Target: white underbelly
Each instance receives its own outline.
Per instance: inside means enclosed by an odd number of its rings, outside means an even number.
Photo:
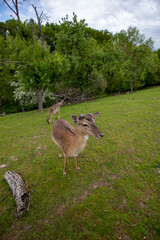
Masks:
[[[52,134],[52,139],[59,148],[61,146],[59,144],[53,136]]]

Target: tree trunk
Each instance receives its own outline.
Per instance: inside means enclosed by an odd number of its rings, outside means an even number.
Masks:
[[[17,205],[17,212],[19,213],[18,216],[27,211],[29,211],[30,201],[30,196],[29,191],[28,191],[25,183],[20,176],[20,175],[15,172],[9,171],[5,173],[4,177],[6,181],[9,185],[11,189]]]
[[[24,108],[22,102],[20,102],[20,104],[22,112],[24,112]]]
[[[41,112],[43,112],[43,94],[42,90],[38,88],[37,91],[38,107],[38,110]]]
[[[80,101],[84,101],[85,100],[84,91],[82,88],[81,92]]]

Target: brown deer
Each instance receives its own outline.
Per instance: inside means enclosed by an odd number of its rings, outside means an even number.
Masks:
[[[52,122],[54,122],[54,116],[57,111],[58,115],[58,118],[60,118],[60,105],[61,107],[64,102],[64,100],[62,100],[62,101],[56,104],[54,104],[51,108],[50,106],[49,113],[49,117],[47,119],[48,124],[50,124],[51,120],[52,117]]]
[[[104,136],[100,130],[97,127],[95,123],[95,119],[98,115],[100,113],[96,112],[98,113],[90,114],[90,113],[86,115],[82,114],[78,117],[74,115],[72,117],[73,121],[77,124],[77,128],[75,129],[70,123],[63,119],[59,119],[55,121],[53,125],[52,138],[55,143],[59,148],[59,157],[62,157],[61,149],[63,151],[65,162],[63,174],[65,177],[66,173],[67,163],[67,158],[70,157],[74,157],[76,162],[76,167],[79,172],[80,168],[78,164],[77,157],[80,152],[82,152],[85,147],[87,142],[88,136],[92,136],[96,138],[100,138]]]

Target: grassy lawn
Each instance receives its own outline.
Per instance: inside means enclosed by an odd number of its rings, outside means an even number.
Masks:
[[[101,99],[89,102],[61,107],[61,117],[72,123],[71,115],[101,112],[96,121],[97,125],[104,135],[102,139],[89,138],[86,148],[79,156],[79,161],[82,173],[77,172],[74,159],[69,159],[66,178],[63,175],[64,159],[59,159],[57,146],[53,143],[51,136],[52,124],[48,125],[46,121],[48,109],[41,113],[35,111],[9,115],[0,119],[0,235],[0,239],[34,239],[43,239],[70,240],[74,239],[89,240],[115,240],[119,239],[124,240],[160,239],[160,86],[136,92],[132,95],[128,94]],[[31,198],[30,211],[17,219],[16,214],[16,204],[10,189],[3,176],[9,170],[17,172],[27,183],[30,190]]]

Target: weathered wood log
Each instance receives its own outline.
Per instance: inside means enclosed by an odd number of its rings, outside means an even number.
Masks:
[[[19,216],[25,212],[29,211],[30,201],[30,194],[25,183],[20,176],[20,175],[15,172],[11,171],[9,171],[4,174],[4,178],[9,185],[11,189],[17,205],[17,209],[18,215]]]

